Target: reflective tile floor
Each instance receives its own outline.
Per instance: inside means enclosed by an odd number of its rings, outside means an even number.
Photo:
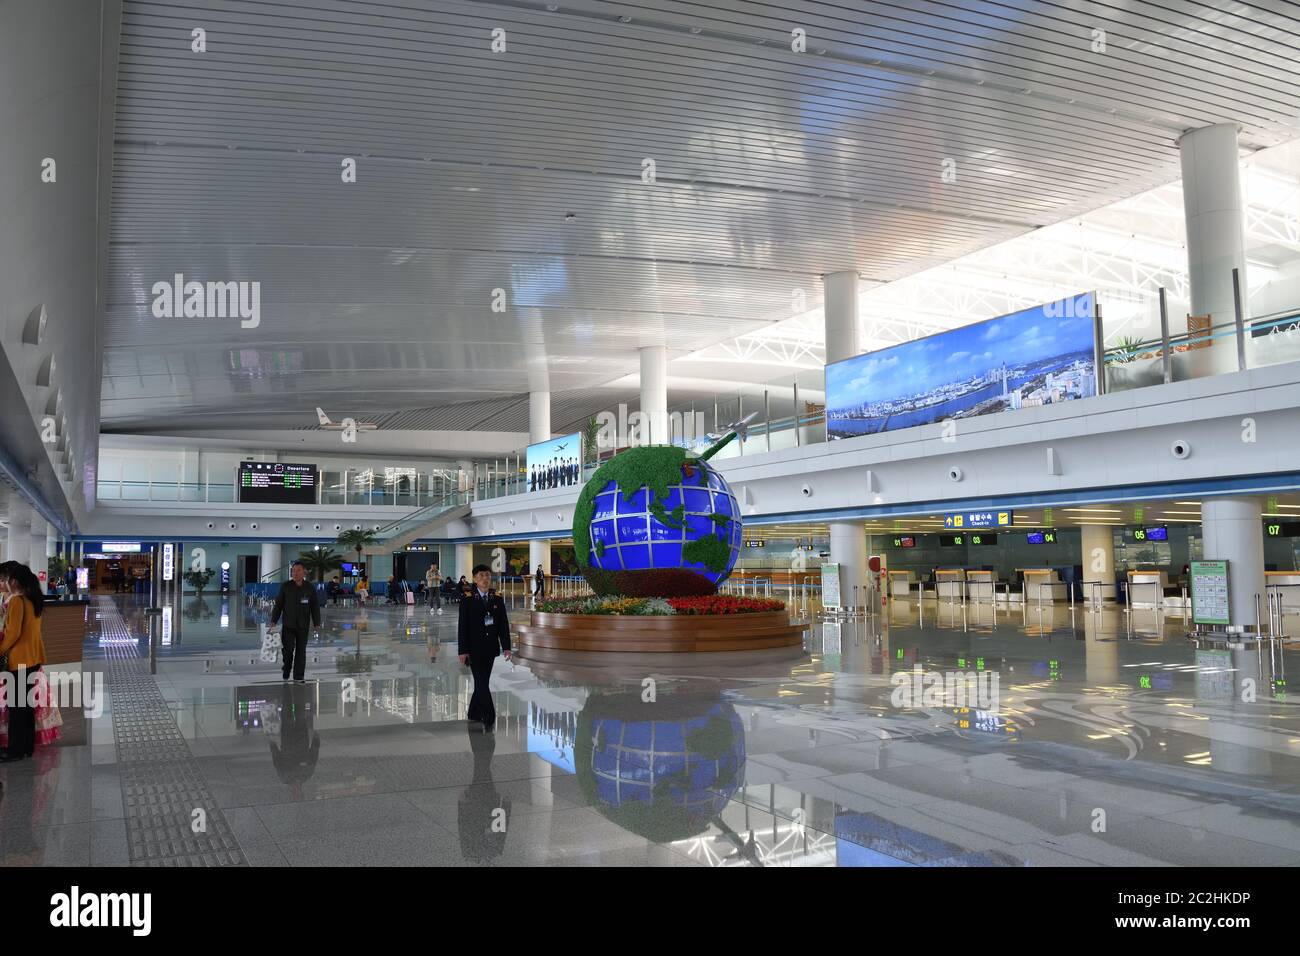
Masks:
[[[1188,640],[1182,620],[1143,612],[999,609],[896,602],[877,620],[812,625],[803,654],[723,661],[715,657],[588,662],[497,662],[491,685],[500,721],[493,735],[464,720],[471,679],[455,658],[454,614],[404,607],[327,610],[322,639],[310,647],[307,685],[283,684],[275,654],[263,652],[264,612],[212,595],[148,619],[133,598],[98,597],[85,667],[106,677],[107,705],[97,718],[65,712],[64,740],[32,760],[0,767],[0,857],[6,865],[496,865],[807,866],[1288,865],[1300,862],[1300,709],[1287,697],[1285,676],[1297,653],[1274,644],[1240,649]]]

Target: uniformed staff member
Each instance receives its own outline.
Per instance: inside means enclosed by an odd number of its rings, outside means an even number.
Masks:
[[[496,657],[503,652],[508,661],[511,657],[511,648],[505,604],[501,596],[491,588],[491,569],[481,564],[473,568],[474,590],[460,601],[458,625],[458,655],[462,664],[471,667],[474,687],[467,713],[469,721],[482,721],[485,731],[494,731],[496,715],[489,687],[492,668]]]
[[[291,566],[291,580],[281,584],[272,612],[268,634],[275,635],[276,625],[283,615],[284,621],[282,640],[282,679],[289,680],[291,669],[296,683],[305,683],[305,669],[306,647],[309,627],[314,627],[319,632],[321,621],[320,609],[315,586],[305,580],[305,567],[301,561],[294,561]]]

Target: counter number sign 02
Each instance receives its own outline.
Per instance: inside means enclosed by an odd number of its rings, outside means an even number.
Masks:
[[[170,543],[163,544],[162,563],[162,579],[165,581],[172,581],[174,576],[174,545]]]

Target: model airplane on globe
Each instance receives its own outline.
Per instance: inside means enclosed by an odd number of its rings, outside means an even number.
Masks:
[[[742,442],[747,438],[749,425],[759,413],[753,412],[738,421],[731,423],[721,433],[708,433],[707,437],[714,442],[705,452],[698,456],[698,460],[707,460],[723,448],[734,438],[739,437]]]

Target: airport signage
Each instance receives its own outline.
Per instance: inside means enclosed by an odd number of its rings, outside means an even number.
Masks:
[[[241,461],[237,469],[237,487],[239,503],[314,505],[317,500],[318,468],[315,464],[277,462]]]
[[[111,554],[134,553],[140,553],[142,549],[141,541],[129,542],[105,541],[102,544],[102,551]]]
[[[1191,592],[1193,621],[1198,624],[1227,625],[1231,624],[1230,615],[1228,565],[1227,560],[1190,561]]]
[[[1270,521],[1265,524],[1265,532],[1268,537],[1300,537],[1300,522],[1286,522]]]
[[[822,579],[822,603],[824,608],[835,609],[842,607],[840,567],[839,563],[823,563],[821,567]]]
[[[1164,526],[1154,526],[1134,529],[1133,534],[1134,540],[1139,542],[1146,541],[1168,541],[1168,529]]]
[[[1001,511],[984,511],[945,515],[945,529],[975,529],[1009,527],[1014,523],[1014,512],[1010,510]]]
[[[162,577],[164,581],[172,581],[174,576],[174,552],[175,546],[171,543],[167,543],[163,545],[162,562]]]
[[[1027,543],[1031,545],[1046,544],[1050,543],[1053,544],[1057,543],[1057,535],[1055,530],[1046,530],[1045,531],[1031,532],[1026,535]]]

